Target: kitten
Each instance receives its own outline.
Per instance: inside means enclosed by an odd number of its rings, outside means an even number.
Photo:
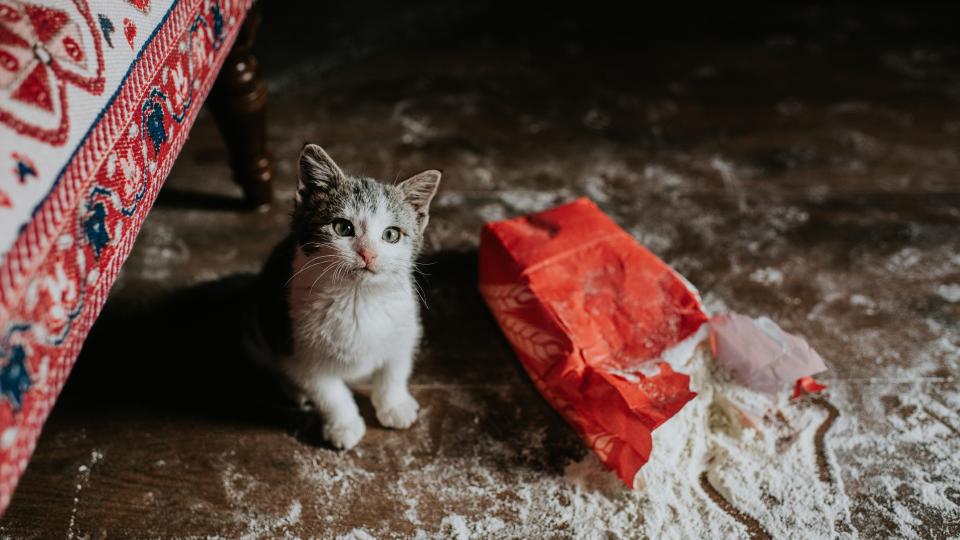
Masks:
[[[257,294],[258,342],[267,349],[257,356],[268,361],[289,388],[311,403],[323,418],[323,436],[333,447],[346,450],[358,444],[366,429],[347,384],[371,378],[372,400],[379,422],[386,427],[406,429],[416,420],[419,406],[406,387],[421,334],[419,311],[412,274],[429,218],[429,205],[437,190],[442,173],[427,169],[395,186],[345,174],[319,145],[307,144],[299,156],[298,183],[291,233],[274,251],[261,274]]]

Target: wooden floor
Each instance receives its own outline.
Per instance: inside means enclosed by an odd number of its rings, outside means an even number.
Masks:
[[[846,530],[867,538],[960,536],[960,388],[960,57],[955,8],[788,8],[759,12],[691,14],[667,7],[638,18],[521,9],[505,17],[500,5],[480,3],[457,13],[440,1],[400,7],[332,3],[322,16],[303,18],[294,2],[265,5],[260,56],[271,86],[270,139],[278,164],[278,203],[266,214],[233,211],[223,148],[209,116],[201,116],[54,411],[0,528],[0,536],[18,538],[353,537],[620,537],[643,517],[619,511],[630,502],[617,495],[602,502],[609,515],[585,514],[581,488],[566,481],[568,465],[585,460],[586,448],[531,387],[476,291],[476,251],[481,224],[587,195],[698,287],[712,309],[768,316],[808,339],[830,364],[827,399],[841,414],[824,437],[828,458],[852,504]],[[409,432],[379,429],[368,400],[359,396],[369,432],[356,450],[340,454],[322,444],[316,418],[290,405],[242,353],[240,318],[252,277],[286,227],[294,183],[293,162],[303,141],[320,142],[348,169],[389,179],[430,167],[445,170],[427,238],[423,345],[411,388],[422,405],[420,420]]]

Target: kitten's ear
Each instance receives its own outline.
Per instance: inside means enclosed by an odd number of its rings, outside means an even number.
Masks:
[[[343,180],[344,176],[342,171],[332,159],[318,144],[306,144],[301,151],[298,164],[298,186],[296,196],[297,205],[307,193],[316,192],[325,195],[336,189]]]
[[[415,210],[417,217],[417,222],[421,233],[423,232],[429,219],[429,206],[437,191],[441,177],[441,171],[437,170],[427,170],[411,177],[405,180],[398,186],[401,190],[404,196],[405,201],[409,203]]]

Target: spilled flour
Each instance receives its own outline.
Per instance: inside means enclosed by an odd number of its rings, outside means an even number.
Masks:
[[[771,400],[724,377],[703,346],[685,364],[673,366],[691,375],[691,386],[699,395],[653,434],[653,456],[636,477],[635,490],[629,490],[591,454],[567,466],[560,481],[542,480],[519,492],[532,498],[522,502],[528,520],[537,521],[539,530],[559,530],[578,538],[774,538],[810,537],[852,536],[850,505],[831,460],[819,445],[834,419],[835,409],[819,397],[775,404],[779,412],[749,421],[740,411],[746,409],[763,410]],[[457,538],[481,538],[529,534],[530,521],[508,525],[500,521],[500,529],[491,530],[487,519],[473,523],[455,515]],[[421,538],[434,537],[423,532]]]
[[[345,454],[298,446],[290,456],[295,473],[283,490],[256,480],[257,470],[245,468],[242,456],[230,456],[224,471],[225,489],[234,498],[245,537],[313,537],[318,529],[344,539],[395,538],[890,538],[948,538],[960,514],[954,478],[960,477],[959,448],[950,435],[956,420],[946,405],[959,404],[954,392],[935,380],[896,385],[896,402],[875,383],[832,381],[826,394],[776,402],[773,413],[745,422],[741,411],[764,409],[769,399],[726,379],[702,346],[678,369],[689,373],[697,397],[654,433],[652,460],[638,473],[636,490],[627,489],[614,474],[606,470],[566,427],[551,428],[537,412],[523,406],[512,385],[485,385],[468,390],[439,386],[413,388],[419,394],[434,393],[407,437],[388,437]],[[926,527],[921,520],[930,515],[942,516],[941,529]],[[357,512],[357,508],[369,508],[372,498],[383,512]],[[265,497],[273,501],[270,513],[258,508]],[[931,413],[943,422],[928,420]]]
[[[726,537],[748,535],[755,538],[792,536],[803,530],[811,536],[830,537],[851,531],[849,505],[842,484],[822,446],[822,437],[834,420],[835,409],[821,398],[807,398],[799,402],[782,401],[775,407],[776,411],[761,418],[749,419],[741,410],[764,410],[768,399],[728,379],[701,348],[686,366],[675,366],[691,375],[691,386],[699,394],[673,418],[654,432],[652,458],[638,474],[637,481],[643,493],[644,532],[651,537]]]
[[[698,394],[681,412],[654,432],[654,458],[638,473],[636,489],[629,490],[591,454],[568,464],[559,476],[527,467],[503,466],[502,460],[516,449],[493,441],[465,454],[438,456],[422,466],[405,470],[385,485],[356,471],[342,458],[337,471],[349,482],[335,482],[325,486],[347,500],[370,489],[383,489],[386,498],[401,501],[400,512],[414,530],[404,534],[391,525],[356,528],[343,538],[396,536],[420,538],[580,537],[584,538],[795,538],[800,530],[803,537],[854,537],[848,501],[832,460],[821,445],[825,434],[834,423],[836,410],[820,396],[776,404],[779,412],[745,425],[740,409],[764,409],[770,399],[724,378],[704,347],[700,347],[685,364],[674,366],[691,374],[691,385]],[[547,443],[542,432],[527,433],[522,445],[540,453]],[[475,408],[457,396],[450,406]]]

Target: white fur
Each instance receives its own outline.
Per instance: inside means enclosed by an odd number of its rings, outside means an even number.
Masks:
[[[348,449],[357,444],[365,432],[364,423],[347,385],[370,377],[372,384],[372,401],[381,424],[393,428],[408,428],[416,419],[419,407],[407,388],[414,354],[421,335],[418,306],[411,276],[413,261],[410,239],[406,237],[396,244],[388,244],[380,238],[384,228],[392,225],[384,208],[372,212],[354,208],[349,217],[357,230],[355,237],[337,238],[335,243],[307,256],[298,248],[292,266],[295,273],[290,282],[290,312],[293,325],[294,355],[280,360],[278,366],[288,379],[296,384],[324,418],[324,436],[335,448]],[[357,252],[360,247],[375,250],[377,258],[368,271]]]

